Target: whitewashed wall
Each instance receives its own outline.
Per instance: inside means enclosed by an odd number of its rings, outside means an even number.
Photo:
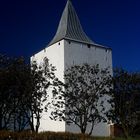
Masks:
[[[63,41],[58,42],[36,54],[31,58],[37,60],[38,64],[39,63],[46,57],[50,60],[49,62],[57,68],[56,75],[60,80],[64,81],[63,77],[64,75],[64,70],[65,70],[69,67],[75,64],[81,64],[86,63],[94,65],[99,64],[100,68],[105,68],[109,67],[110,69],[111,75],[112,73],[112,53],[111,49],[101,48],[103,47],[91,46],[89,49],[88,46],[86,44],[74,42],[75,41],[71,41],[61,40]],[[65,124],[65,122],[54,121],[50,120],[48,116],[50,114],[50,110],[47,115],[47,113],[43,113],[43,116],[41,120],[41,125],[39,131],[66,131],[70,132],[79,133],[80,131],[75,125],[71,125],[69,126]],[[100,123],[94,128],[93,135],[100,136],[109,136],[110,134],[109,129],[109,125],[105,123]],[[51,93],[51,89],[50,92],[50,97],[52,96]]]
[[[57,77],[62,81],[63,81],[64,65],[64,40],[63,40],[58,43],[54,44],[51,46],[45,49],[34,55],[31,59],[31,61],[36,60],[39,65],[43,60],[46,56],[49,60],[49,63],[56,67],[57,69],[56,73],[55,71]],[[49,109],[47,113],[45,111],[42,115],[39,131],[56,131],[56,132],[60,131],[64,132],[65,130],[65,122],[55,121],[54,121],[49,118],[50,112],[51,114],[51,109]],[[51,94],[51,89],[49,89],[50,93],[49,91],[49,98],[51,102],[52,92]]]
[[[100,68],[103,68],[110,67],[111,72],[112,70],[112,53],[111,49],[101,48],[103,47],[91,46],[89,49],[88,46],[86,44],[74,42],[72,41],[71,40],[69,45],[69,41],[66,41],[65,39],[64,44],[65,48],[64,49],[64,55],[65,69],[70,66],[74,64],[81,64],[86,63],[94,65],[99,64]]]
[[[100,47],[94,46],[90,46],[90,48],[88,48],[87,44],[79,43],[71,41],[64,41],[64,57],[65,69],[66,69],[72,65],[75,64],[80,64],[87,63],[93,65],[99,64],[100,69],[101,68],[105,68],[109,67],[111,73],[112,75],[112,53],[111,49],[108,49]],[[92,135],[101,136],[109,136],[110,134],[110,129],[108,124],[106,123],[98,123],[100,124],[96,125],[93,131]],[[66,125],[66,131],[70,132],[79,133],[80,131],[80,129],[76,126],[73,124],[69,125]],[[106,107],[109,108],[109,104],[106,104]]]

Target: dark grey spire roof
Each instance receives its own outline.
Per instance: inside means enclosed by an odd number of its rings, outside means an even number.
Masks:
[[[70,0],[68,0],[64,10],[60,21],[59,24],[57,31],[54,37],[50,43],[49,42],[49,46],[61,40],[62,39],[67,39],[71,40],[85,43],[89,44],[93,44],[95,43],[91,41],[87,36],[83,30],[78,17],[74,8]]]

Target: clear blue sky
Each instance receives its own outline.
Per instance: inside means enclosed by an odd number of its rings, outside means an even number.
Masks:
[[[82,25],[85,31],[90,38],[95,42],[112,48],[113,54],[113,66],[121,66],[130,71],[140,71],[140,0],[71,0],[74,6],[80,19]],[[44,48],[52,38],[56,31],[61,15],[66,3],[66,0],[0,0],[0,53],[4,53],[11,56],[23,56],[28,59],[30,56]]]

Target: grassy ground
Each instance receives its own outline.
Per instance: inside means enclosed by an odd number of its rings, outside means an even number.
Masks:
[[[140,137],[130,138],[126,139],[121,137],[116,138],[106,137],[107,138],[103,137],[93,137],[85,140],[140,140]]]
[[[140,140],[140,137],[135,137],[137,138],[130,138],[127,140]],[[121,138],[116,138],[113,140],[125,140],[127,139]]]
[[[77,134],[69,133],[65,133],[59,132],[61,133],[49,132],[43,132],[36,134],[38,133],[25,132],[27,131],[19,133],[15,132],[7,131],[0,131],[0,140],[27,140],[125,140],[127,139],[122,138],[118,138],[104,137],[90,137],[87,135]],[[140,137],[135,137],[137,138],[129,138],[128,140],[140,140]],[[12,139],[10,139],[9,139],[9,135],[10,137]]]

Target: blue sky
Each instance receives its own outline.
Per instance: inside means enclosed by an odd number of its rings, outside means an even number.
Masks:
[[[95,42],[99,44],[107,46],[112,48],[113,54],[113,67],[120,66],[130,71],[140,71],[140,7],[140,0],[72,0],[73,5],[75,8],[79,17],[84,30],[89,37]],[[23,56],[27,59],[32,55],[44,48],[49,42],[53,37],[56,31],[61,15],[66,3],[66,0],[1,0],[0,3],[0,52],[12,56]]]

